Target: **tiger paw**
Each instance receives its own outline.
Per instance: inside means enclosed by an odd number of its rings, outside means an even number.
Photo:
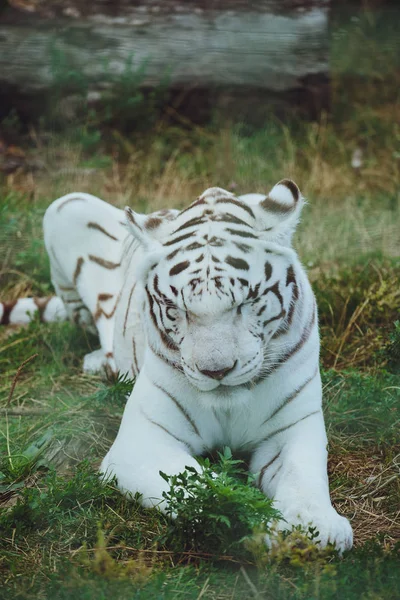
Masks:
[[[92,375],[100,375],[108,379],[115,379],[118,373],[112,353],[105,354],[102,349],[98,349],[84,356],[83,363],[83,372]]]
[[[351,526],[349,522],[346,518],[341,516],[331,507],[325,512],[320,512],[311,516],[307,511],[302,511],[291,509],[285,511],[281,511],[284,519],[277,522],[272,529],[271,533],[266,535],[265,542],[269,548],[279,541],[279,532],[289,530],[300,525],[306,533],[311,527],[315,532],[315,536],[312,541],[318,542],[318,546],[322,549],[331,544],[335,546],[340,555],[345,551],[351,549],[353,544],[353,534]]]

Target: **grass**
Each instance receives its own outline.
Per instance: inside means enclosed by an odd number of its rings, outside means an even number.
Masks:
[[[332,552],[318,553],[311,538],[294,531],[270,554],[248,534],[257,520],[269,524],[270,510],[249,486],[240,466],[225,455],[219,463],[221,477],[214,486],[206,471],[204,491],[197,489],[190,473],[172,482],[171,494],[183,511],[174,526],[163,516],[121,496],[112,485],[100,481],[95,469],[115,435],[131,381],[121,379],[111,385],[81,373],[82,355],[96,348],[97,340],[67,323],[43,325],[35,321],[26,328],[0,330],[0,480],[1,598],[65,599],[206,598],[226,600],[245,597],[291,599],[396,599],[400,585],[398,563],[400,475],[400,354],[399,350],[400,278],[400,142],[398,20],[392,12],[365,10],[351,18],[344,12],[332,14],[333,113],[309,124],[294,117],[282,124],[273,116],[256,132],[243,123],[201,128],[188,122],[178,127],[161,118],[147,135],[125,135],[109,126],[105,133],[84,122],[62,135],[34,129],[21,141],[26,162],[12,174],[0,176],[0,286],[2,300],[51,292],[48,262],[42,241],[41,218],[51,200],[74,189],[95,193],[120,207],[127,203],[144,212],[167,206],[183,206],[210,185],[220,185],[236,192],[265,191],[284,176],[296,179],[308,201],[295,244],[311,278],[319,305],[326,422],[330,447],[329,472],[333,502],[339,511],[352,520],[356,547],[340,561]],[[181,502],[182,485],[193,488],[192,504]],[[354,150],[361,156],[361,167],[352,167]],[[197,513],[199,497],[205,506],[205,515]],[[210,513],[210,502],[221,510]]]

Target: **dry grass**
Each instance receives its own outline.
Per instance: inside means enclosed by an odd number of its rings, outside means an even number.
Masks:
[[[384,546],[394,546],[400,538],[400,507],[397,500],[400,496],[400,454],[391,455],[381,449],[370,447],[363,450],[350,451],[345,447],[334,444],[331,449],[329,461],[329,474],[332,485],[332,501],[339,513],[349,518],[353,526],[355,547],[360,547],[370,540],[379,538]]]
[[[39,156],[42,169],[28,176],[22,169],[7,178],[6,189],[31,195],[31,206],[42,206],[59,196],[74,190],[91,192],[120,207],[128,204],[145,212],[173,206],[180,207],[188,204],[207,187],[217,185],[241,193],[252,191],[267,192],[275,182],[284,177],[290,177],[297,181],[309,202],[304,211],[303,220],[295,243],[302,257],[309,263],[338,261],[367,253],[379,252],[387,256],[400,256],[400,160],[393,158],[395,146],[373,147],[364,151],[363,167],[356,171],[351,165],[352,152],[358,144],[339,139],[341,132],[323,118],[320,123],[303,124],[301,135],[293,136],[287,127],[274,123],[272,134],[277,140],[264,153],[260,150],[267,142],[269,131],[259,133],[254,142],[228,129],[202,136],[198,131],[193,139],[178,133],[172,144],[159,142],[169,133],[161,128],[150,142],[137,144],[118,136],[117,149],[111,157],[97,156],[88,161],[79,147],[51,137],[43,147],[38,141],[32,152]]]

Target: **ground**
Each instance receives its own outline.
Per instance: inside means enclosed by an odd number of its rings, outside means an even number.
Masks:
[[[123,135],[116,130],[98,131],[98,122],[79,123],[67,133],[49,134],[48,128],[32,128],[6,147],[18,168],[4,169],[0,181],[1,299],[11,300],[21,296],[51,294],[48,260],[42,243],[41,216],[51,200],[74,189],[94,193],[118,206],[129,204],[140,212],[186,204],[214,184],[237,192],[266,191],[283,176],[295,179],[308,201],[295,245],[308,271],[317,297],[320,316],[325,413],[329,440],[329,473],[333,502],[338,510],[352,521],[356,548],[340,559],[331,552],[317,553],[314,544],[296,532],[269,555],[255,538],[241,545],[235,535],[239,514],[250,531],[254,516],[272,510],[255,496],[246,495],[248,487],[229,457],[221,460],[221,486],[211,491],[227,512],[209,515],[197,530],[182,519],[173,527],[165,518],[123,498],[111,485],[103,485],[95,470],[116,432],[130,381],[107,382],[81,374],[82,355],[97,347],[97,340],[67,323],[49,325],[34,322],[28,327],[0,331],[0,410],[1,456],[0,576],[6,598],[119,598],[298,598],[395,599],[399,591],[400,487],[400,324],[400,238],[400,130],[398,26],[389,14],[367,11],[351,19],[332,21],[333,111],[316,122],[304,122],[294,116],[283,123],[274,117],[260,129],[224,122],[202,128],[157,120],[146,135]],[[0,125],[3,131],[16,129],[12,119]],[[245,501],[250,508],[241,515],[237,503]],[[208,491],[195,502],[209,502]],[[186,516],[193,515],[193,505],[188,504]]]

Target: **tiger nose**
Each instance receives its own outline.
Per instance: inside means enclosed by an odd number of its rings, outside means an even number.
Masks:
[[[233,364],[232,366],[217,370],[199,369],[200,372],[204,375],[213,379],[217,380],[221,380],[234,369],[237,363],[237,359]]]

